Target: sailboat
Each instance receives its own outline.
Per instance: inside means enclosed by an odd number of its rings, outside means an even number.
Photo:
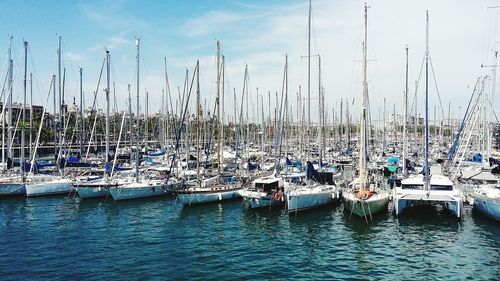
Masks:
[[[136,46],[137,54],[136,52],[137,76],[136,84],[137,98],[137,107],[136,120],[137,124],[136,128],[136,144],[137,148],[135,152],[135,180],[129,182],[129,181],[123,183],[109,188],[109,192],[115,201],[150,197],[159,196],[167,194],[167,190],[166,189],[167,185],[178,184],[174,179],[170,179],[166,182],[150,171],[146,171],[141,175],[139,169],[140,162],[139,157],[139,142],[140,136],[139,132],[140,124],[140,118],[139,95],[140,91],[139,84],[140,40],[139,37],[136,41]]]
[[[353,214],[359,217],[364,217],[368,222],[368,217],[372,218],[373,214],[386,210],[389,202],[389,193],[382,187],[382,183],[378,175],[373,174],[369,175],[367,168],[368,149],[367,134],[367,110],[366,99],[368,94],[367,83],[367,7],[365,4],[364,16],[365,26],[363,49],[363,89],[361,99],[361,111],[360,132],[358,169],[358,177],[351,182],[348,189],[343,193],[344,203],[344,210],[349,212],[350,216]]]
[[[312,163],[308,161],[306,174],[308,179],[305,185],[299,184],[290,184],[286,195],[288,214],[296,213],[299,211],[311,209],[334,203],[334,201],[339,199],[339,193],[335,185],[331,185],[321,181],[320,177],[315,176],[315,171]],[[311,121],[310,119],[311,107],[310,103],[311,99],[311,47],[311,19],[312,5],[310,0],[309,7],[308,30],[308,125],[310,128]],[[321,90],[321,80],[319,83],[319,93],[320,109],[322,105]],[[319,115],[320,121],[319,123],[321,128],[321,112]],[[319,69],[322,64],[319,63]],[[320,165],[321,163],[321,155],[320,157]],[[321,73],[318,77],[321,78]]]
[[[417,205],[431,205],[438,204],[449,210],[453,215],[460,219],[463,211],[462,192],[456,187],[450,179],[445,176],[440,174],[434,169],[436,172],[431,175],[431,169],[429,166],[429,139],[428,104],[428,86],[429,42],[429,16],[427,11],[426,16],[426,42],[425,63],[426,75],[425,106],[426,111],[425,126],[425,161],[423,174],[416,175],[402,180],[400,187],[393,188],[393,197],[395,214],[399,215],[410,206]]]
[[[3,163],[3,167],[4,171],[7,170],[7,174],[0,178],[0,196],[21,195],[26,194],[24,179],[24,176],[17,174],[9,174],[10,165]],[[7,122],[8,128],[8,137],[7,144],[8,149],[7,154],[8,159],[7,162],[12,162],[12,148],[11,144],[12,134],[12,107],[13,73],[13,61],[11,56],[12,52],[12,36],[9,39],[8,64],[8,99],[8,118]],[[7,103],[4,100],[3,104],[2,115],[2,128],[5,128],[5,114],[4,114]],[[2,158],[4,158],[6,144],[4,134],[2,134]],[[25,51],[25,66],[27,60]],[[20,166],[22,174],[23,165]],[[25,42],[25,49],[27,46],[27,42]],[[24,108],[27,105],[23,104]]]
[[[73,184],[80,198],[91,198],[106,197],[110,195],[109,189],[112,187],[117,187],[126,183],[126,179],[113,179],[108,175],[109,159],[109,114],[110,104],[109,100],[110,88],[110,57],[109,50],[106,50],[106,66],[107,86],[105,90],[106,94],[106,107],[105,128],[106,132],[105,143],[105,173],[103,178],[96,178],[88,177],[77,180]]]
[[[217,162],[218,172],[216,176],[211,178],[202,179],[199,170],[199,156],[197,159],[197,183],[193,186],[186,186],[185,188],[178,191],[177,196],[179,202],[185,206],[202,203],[214,202],[239,198],[240,196],[239,192],[242,188],[241,183],[238,181],[223,182],[222,175],[221,150],[222,150],[222,129],[220,102],[221,99],[220,94],[220,68],[220,42],[217,40],[217,97],[216,101],[217,111]],[[199,63],[197,63],[197,75],[198,79],[197,86],[197,94],[199,98]],[[199,101],[197,101],[197,115],[199,115]],[[199,151],[199,146],[197,146],[197,150]]]
[[[59,175],[35,176],[33,173],[33,167],[35,164],[35,157],[42,126],[44,122],[40,122],[40,128],[37,141],[34,152],[32,156],[30,172],[26,181],[26,193],[28,197],[35,196],[65,194],[72,191],[72,180],[66,176],[63,175],[64,171],[61,167],[62,155],[62,143],[64,142],[63,131],[59,131],[59,150],[57,160]],[[58,75],[59,83],[59,96],[61,99],[61,36],[59,36],[58,45],[58,59],[59,77]],[[64,114],[64,110],[62,105],[60,102],[59,120],[57,121],[61,122]],[[56,96],[55,81],[55,75],[53,75],[52,83],[53,85],[53,95]],[[63,124],[61,128],[65,125]]]

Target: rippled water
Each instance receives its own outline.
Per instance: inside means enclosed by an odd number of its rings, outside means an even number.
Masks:
[[[115,203],[111,200],[87,200],[60,197],[0,199],[0,279],[221,279],[318,279],[447,280],[456,279],[489,280],[500,279],[500,224],[475,213],[468,207],[461,223],[440,210],[415,210],[398,219],[388,214],[378,216],[368,225],[362,220],[348,218],[341,206],[331,206],[290,217],[282,210],[265,210],[255,211],[243,210],[239,201],[182,208],[172,197]]]

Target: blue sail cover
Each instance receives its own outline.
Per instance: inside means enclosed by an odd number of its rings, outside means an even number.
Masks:
[[[302,166],[302,164],[300,160],[297,160],[293,162],[287,157],[286,158],[286,164],[287,166],[300,167]]]
[[[472,161],[475,162],[482,162],[483,157],[482,156],[480,153],[475,154],[472,158]]]
[[[147,154],[147,156],[161,156],[165,154],[165,150],[162,149],[159,151]]]
[[[106,161],[105,168],[105,173],[109,175],[111,172],[111,166],[108,161],[107,163]]]
[[[250,171],[254,170],[258,168],[258,165],[257,164],[253,164],[250,162],[247,163],[248,167],[248,171]]]
[[[80,157],[75,155],[71,155],[67,160],[68,163],[78,163],[80,161]]]

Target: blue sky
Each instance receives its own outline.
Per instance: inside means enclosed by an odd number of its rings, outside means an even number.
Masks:
[[[95,90],[101,64],[107,47],[112,55],[112,79],[116,84],[118,110],[125,109],[127,83],[135,84],[135,37],[141,37],[141,102],[146,88],[150,93],[150,112],[158,111],[164,85],[163,56],[167,58],[171,90],[177,96],[175,89],[182,86],[185,69],[193,70],[196,60],[200,60],[201,67],[202,95],[212,109],[215,95],[215,51],[216,39],[220,40],[227,63],[228,90],[235,88],[238,98],[241,94],[244,66],[249,65],[251,96],[256,101],[258,86],[259,94],[280,91],[285,53],[289,55],[289,93],[293,109],[299,84],[305,90],[307,73],[306,60],[300,57],[307,54],[307,0],[238,1],[218,0],[214,1],[4,1],[0,2],[0,15],[2,22],[0,29],[0,49],[6,55],[9,33],[14,36],[14,62],[16,66],[15,100],[20,98],[22,89],[22,38],[30,42],[30,70],[34,75],[35,104],[44,104],[51,75],[57,72],[57,34],[62,35],[63,55],[63,66],[67,68],[67,97],[78,96],[78,67],[84,68],[84,88],[87,106],[91,101],[91,93]],[[369,57],[375,60],[370,63],[368,72],[373,115],[375,119],[385,96],[390,109],[394,103],[400,108],[404,86],[404,45],[410,46],[410,81],[416,80],[424,52],[425,28],[425,10],[429,10],[431,17],[431,55],[436,73],[440,94],[446,110],[448,102],[452,102],[453,113],[458,115],[458,106],[465,106],[477,75],[485,71],[479,65],[491,63],[492,49],[499,49],[499,10],[486,7],[500,4],[498,0],[470,1],[410,1],[383,0],[369,2]],[[354,61],[361,58],[361,45],[363,1],[345,0],[314,0],[313,5],[313,32],[312,53],[322,55],[322,77],[329,114],[341,98],[349,98],[355,110],[358,106],[360,87],[360,64]],[[313,59],[312,97],[317,96],[317,62]],[[225,99],[227,114],[232,113],[233,95],[227,95]],[[431,89],[431,106],[437,105],[436,90]],[[101,89],[98,103],[103,106],[103,94]],[[6,71],[3,60],[2,76]],[[313,109],[313,119],[318,110]],[[255,111],[255,103],[249,107]],[[274,98],[269,105],[274,106]]]

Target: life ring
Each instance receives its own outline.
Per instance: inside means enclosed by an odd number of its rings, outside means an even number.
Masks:
[[[277,191],[274,195],[274,199],[277,201],[280,201],[281,199],[281,194],[278,192]]]

